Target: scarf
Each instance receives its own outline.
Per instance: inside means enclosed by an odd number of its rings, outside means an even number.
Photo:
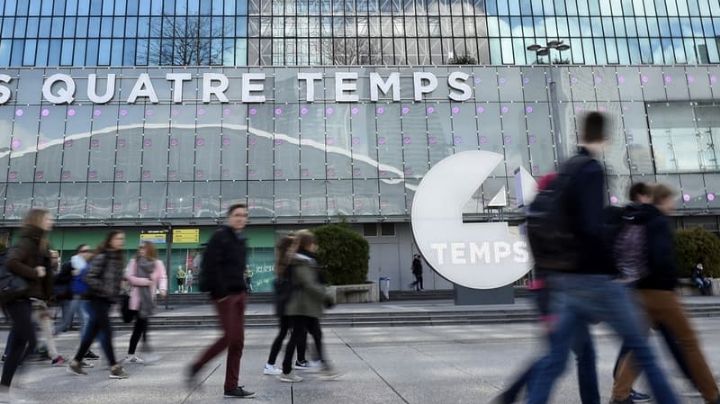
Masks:
[[[136,287],[139,292],[140,304],[138,314],[141,318],[147,318],[153,314],[155,304],[154,303],[150,286],[139,286],[141,287]],[[156,265],[154,260],[150,260],[144,257],[139,257],[136,262],[136,276],[142,278],[151,279],[153,273],[155,269]]]

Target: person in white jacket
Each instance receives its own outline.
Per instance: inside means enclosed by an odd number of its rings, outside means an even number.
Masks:
[[[139,363],[156,361],[160,358],[153,354],[148,342],[147,335],[149,319],[154,312],[156,291],[159,290],[160,297],[165,297],[167,292],[167,276],[165,267],[162,261],[157,258],[157,252],[153,244],[149,242],[143,242],[135,258],[130,261],[126,269],[125,278],[131,286],[129,305],[130,310],[136,312],[134,328],[131,337],[126,362]],[[142,336],[143,342],[143,351],[147,353],[143,359],[136,355],[136,348]]]

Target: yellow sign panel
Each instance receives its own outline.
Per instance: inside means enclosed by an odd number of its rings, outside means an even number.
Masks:
[[[165,230],[153,230],[149,231],[142,231],[140,235],[140,242],[148,241],[152,243],[161,244],[166,243],[167,231]]]
[[[173,229],[173,243],[199,243],[199,229]]]

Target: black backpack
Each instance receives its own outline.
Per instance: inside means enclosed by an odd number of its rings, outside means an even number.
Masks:
[[[25,296],[29,286],[26,279],[10,271],[7,267],[6,263],[9,251],[7,249],[0,252],[0,303],[6,303],[21,297]]]
[[[569,191],[576,175],[582,167],[593,160],[589,156],[581,155],[576,155],[562,165],[558,174],[545,189],[539,191],[527,211],[527,236],[534,259],[536,269],[540,271],[574,271],[578,266],[580,253],[575,232],[573,231],[569,211]]]

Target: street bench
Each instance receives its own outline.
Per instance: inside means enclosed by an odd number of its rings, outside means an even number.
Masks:
[[[364,284],[334,286],[335,291],[336,301],[338,304],[345,303],[364,303],[377,302],[379,299],[379,292],[377,284],[373,283],[368,283]]]

